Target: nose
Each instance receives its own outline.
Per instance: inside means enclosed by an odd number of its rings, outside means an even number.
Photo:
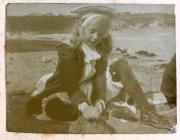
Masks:
[[[96,32],[92,34],[91,42],[92,40],[92,42],[96,42],[98,40],[99,36],[98,32]]]

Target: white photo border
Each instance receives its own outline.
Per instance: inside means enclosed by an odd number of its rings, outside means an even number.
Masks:
[[[178,111],[180,106],[179,98],[180,88],[180,47],[179,49],[180,43],[180,30],[180,0],[85,0],[87,1],[81,0],[1,0],[0,3],[0,139],[5,140],[22,140],[39,139],[58,140],[63,139],[68,140],[77,139],[75,140],[83,139],[90,140],[94,139],[99,140],[99,139],[103,140],[107,139],[118,140],[122,139],[125,140],[131,139],[136,140],[140,140],[144,139],[149,140],[177,140],[180,135],[180,127],[179,125],[180,111]],[[178,99],[177,106],[177,129],[176,133],[172,134],[95,134],[45,134],[27,133],[23,133],[7,132],[6,129],[6,95],[5,74],[5,21],[6,5],[9,3],[111,3],[116,4],[114,3],[127,4],[175,4],[176,29],[176,49],[177,81],[177,101]]]

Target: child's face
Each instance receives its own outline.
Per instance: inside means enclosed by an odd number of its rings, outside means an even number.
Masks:
[[[94,21],[90,21],[92,22],[85,27],[87,28],[83,28],[82,33],[82,39],[84,43],[91,47],[94,47],[99,44],[102,40],[104,36],[108,31],[107,27],[106,29],[102,22],[102,20],[92,20]]]

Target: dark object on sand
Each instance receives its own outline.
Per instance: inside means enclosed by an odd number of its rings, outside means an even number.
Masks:
[[[115,51],[122,51],[121,48],[116,48]]]
[[[176,56],[174,56],[168,64],[164,72],[164,73],[161,86],[161,90],[164,94],[166,98],[169,105],[172,104],[174,106],[176,106]]]
[[[127,58],[132,59],[138,59],[138,57],[136,56],[130,56]]]
[[[120,51],[124,54],[127,54],[128,53],[127,50],[128,49],[124,49]]]
[[[136,54],[148,57],[153,57],[158,56],[156,54],[147,52],[148,51],[140,50],[142,51],[137,51]]]
[[[106,122],[105,119],[101,119],[96,121],[89,121],[84,118],[85,117],[80,116],[78,119],[69,126],[69,130],[68,133],[73,134],[112,134],[116,133],[115,129]]]
[[[115,51],[119,51],[123,54],[127,54],[129,52],[127,50],[129,49],[126,49],[116,48]]]

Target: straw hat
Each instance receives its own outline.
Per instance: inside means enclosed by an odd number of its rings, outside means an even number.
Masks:
[[[72,13],[77,14],[82,17],[83,16],[90,14],[100,14],[106,16],[110,18],[112,18],[116,15],[116,11],[113,9],[109,7],[100,5],[91,5],[87,6],[83,6],[76,8],[71,11]]]

